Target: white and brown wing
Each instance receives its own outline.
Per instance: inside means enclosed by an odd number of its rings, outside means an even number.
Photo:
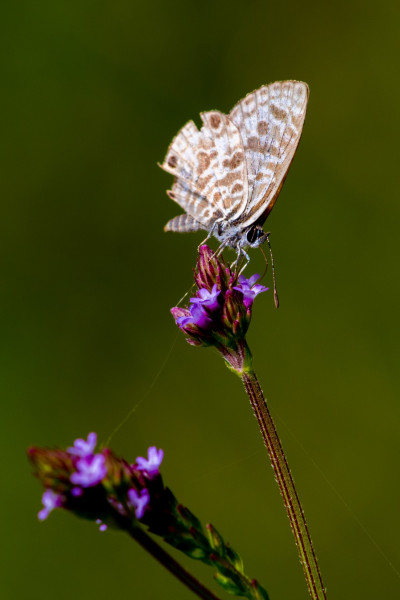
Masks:
[[[217,220],[229,221],[236,218],[237,214],[245,209],[248,200],[247,169],[244,150],[241,136],[237,127],[227,116],[217,111],[212,111],[201,114],[203,125],[200,132],[192,121],[188,122],[179,132],[172,142],[161,168],[175,176],[174,184],[168,195],[182,207],[190,218],[184,219],[179,216],[167,223],[164,229],[175,231],[193,231],[197,229],[204,229],[210,231]]]
[[[294,81],[283,81],[264,86],[248,95],[235,106],[228,116],[239,130],[242,137],[246,160],[248,183],[248,201],[242,212],[238,215],[242,229],[258,220],[261,216],[265,219],[272,208],[283,184],[300,139],[306,112],[309,91],[306,83]]]

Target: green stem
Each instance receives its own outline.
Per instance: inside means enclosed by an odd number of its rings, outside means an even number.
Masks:
[[[304,572],[310,595],[313,600],[326,600],[326,595],[317,561],[303,511],[286,458],[281,445],[273,420],[268,408],[261,388],[254,371],[240,373],[241,377],[259,425],[265,444],[268,450],[271,462],[290,522]]]
[[[220,600],[214,593],[209,590],[187,571],[160,546],[142,529],[136,526],[131,526],[128,530],[129,535],[134,539],[160,563],[193,592],[199,597],[205,600]]]

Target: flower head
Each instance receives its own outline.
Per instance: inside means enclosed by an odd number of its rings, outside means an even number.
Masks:
[[[94,446],[83,456],[75,453],[76,444],[69,450],[41,448],[31,448],[28,453],[40,481],[46,484],[42,499],[43,507],[38,516],[43,522],[54,509],[61,507],[78,516],[94,522],[102,533],[111,527],[126,532],[147,548],[145,529],[187,555],[217,568],[216,580],[231,594],[233,589],[236,595],[262,600],[268,600],[268,595],[255,580],[251,580],[244,575],[240,557],[230,545],[226,544],[217,530],[210,525],[204,526],[192,512],[177,500],[170,488],[165,486],[161,476],[155,476],[163,459],[163,451],[153,446],[148,448],[148,458],[138,457],[134,466],[117,456],[108,448],[103,448],[100,454],[93,454]],[[97,478],[92,478],[93,473],[103,472],[103,466],[105,470],[104,477],[96,483]],[[161,556],[152,541],[154,557]],[[78,478],[79,486],[71,482]]]
[[[256,274],[248,279],[242,276],[237,276],[223,261],[218,258],[208,246],[203,245],[200,249],[195,272],[195,281],[197,288],[196,296],[190,298],[190,305],[186,308],[174,307],[171,312],[178,326],[187,336],[187,341],[193,345],[214,346],[222,353],[229,366],[238,373],[248,369],[251,363],[251,356],[245,340],[245,336],[250,323],[254,298],[260,293],[269,289],[256,283],[260,276]]]
[[[146,511],[146,519],[152,519],[153,504],[159,503],[164,489],[159,469],[165,452],[155,446],[148,447],[147,457],[138,457],[133,465],[118,457],[108,448],[103,448],[101,452],[93,454],[97,439],[96,434],[89,434],[88,440],[75,440],[74,445],[66,449],[29,448],[28,454],[35,470],[35,474],[44,486],[45,490],[42,497],[43,507],[38,516],[40,520],[45,520],[53,509],[61,507],[81,517],[98,522],[101,532],[110,526],[121,528],[125,520],[129,523],[134,519],[141,519]]]

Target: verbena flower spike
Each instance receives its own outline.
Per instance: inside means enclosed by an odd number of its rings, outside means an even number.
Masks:
[[[260,277],[256,274],[247,279],[243,276],[238,276],[204,244],[200,249],[195,271],[196,297],[190,299],[190,305],[186,308],[175,307],[171,309],[177,325],[182,330],[190,344],[198,346],[213,346],[222,354],[229,368],[241,377],[260,428],[292,528],[310,595],[313,600],[324,600],[326,595],[304,514],[275,426],[253,367],[252,356],[245,337],[251,320],[253,303],[257,295],[268,290],[257,282]]]
[[[178,326],[187,336],[187,340],[190,344],[200,346],[214,346],[224,357],[229,367],[239,374],[252,370],[252,363],[251,354],[246,342],[245,336],[251,320],[253,302],[256,296],[269,289],[255,282],[259,279],[259,275],[254,275],[249,280],[242,276],[237,279],[237,275],[221,260],[217,258],[208,246],[202,245],[200,249],[195,275],[195,281],[197,288],[197,295],[190,299],[190,304],[188,308],[173,307],[171,312]]]
[[[107,447],[95,453],[97,435],[91,432],[86,440],[78,439],[66,450],[31,447],[27,453],[34,467],[34,472],[45,488],[42,498],[43,506],[38,515],[39,520],[46,520],[53,510],[62,508],[80,517],[94,521],[103,533],[109,527],[125,531],[195,593],[204,600],[219,600],[216,596],[185,570],[148,535],[145,530],[162,537],[167,543],[191,557],[216,568],[215,580],[228,592],[252,600],[268,600],[268,594],[256,580],[249,579],[244,573],[242,560],[233,548],[229,546],[215,528],[209,524],[204,527],[191,511],[178,502],[171,490],[164,485],[160,470],[164,452],[154,446],[149,447],[147,457],[138,457],[132,465],[117,456]]]

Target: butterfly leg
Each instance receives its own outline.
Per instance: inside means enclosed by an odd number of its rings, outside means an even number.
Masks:
[[[242,273],[249,263],[250,262],[250,258],[248,254],[242,249],[241,250],[241,251],[245,259],[245,261],[239,272],[238,276],[242,274]]]
[[[239,271],[238,276],[242,273],[250,261],[250,258],[246,251],[242,248],[240,248],[237,253],[237,257],[235,261],[231,264],[231,268],[235,267],[239,267],[240,260],[243,254],[243,256],[245,261],[243,265],[244,266],[241,266]]]
[[[240,248],[237,249],[237,253],[236,260],[232,263],[231,263],[230,267],[231,269],[238,266],[239,264],[242,252],[242,249]]]
[[[204,240],[199,244],[197,249],[198,251],[199,252],[202,245],[204,245],[212,235],[213,228],[208,234]]]
[[[207,242],[209,238],[213,235],[218,225],[222,220],[222,218],[218,219],[213,223],[213,224],[205,239],[198,245],[198,252],[200,251],[200,247]]]
[[[236,259],[233,263],[232,262],[230,266],[231,268],[237,265],[239,261],[241,254],[241,249],[239,249],[241,248],[237,249],[237,254]]]
[[[226,240],[225,242],[221,243],[221,244],[218,249],[214,255],[215,256],[219,257],[228,244]]]
[[[216,251],[212,254],[211,259],[212,259],[215,257],[219,257],[222,253],[224,249],[227,245],[227,242],[223,242]]]

